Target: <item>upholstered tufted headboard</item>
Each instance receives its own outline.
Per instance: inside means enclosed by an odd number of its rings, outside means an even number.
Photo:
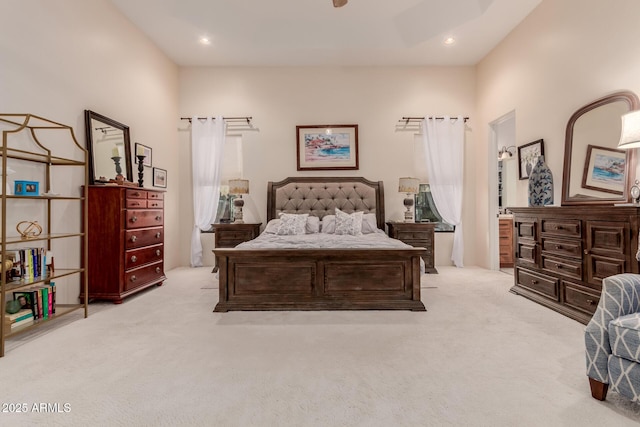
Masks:
[[[384,210],[384,190],[382,181],[374,182],[361,177],[290,177],[281,181],[268,183],[267,208],[267,221],[278,217],[281,212],[302,214],[307,213],[321,218],[328,214],[334,214],[336,207],[348,213],[359,211],[376,214],[377,227],[384,230],[385,217]]]

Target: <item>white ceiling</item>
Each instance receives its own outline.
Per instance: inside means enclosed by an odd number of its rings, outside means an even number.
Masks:
[[[535,8],[542,0],[350,0],[344,7],[334,8],[331,0],[110,0],[120,10],[178,65],[185,66],[311,66],[334,65],[353,66],[472,65],[477,63]],[[448,35],[456,38],[455,44],[447,46],[442,42]],[[208,47],[198,42],[204,35],[212,40]]]

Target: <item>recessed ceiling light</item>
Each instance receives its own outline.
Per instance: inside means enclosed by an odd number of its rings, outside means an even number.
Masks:
[[[209,45],[211,44],[211,40],[207,37],[201,37],[199,40],[199,42],[203,45]]]
[[[447,45],[451,45],[455,44],[456,40],[454,37],[447,37],[443,40],[443,44]]]

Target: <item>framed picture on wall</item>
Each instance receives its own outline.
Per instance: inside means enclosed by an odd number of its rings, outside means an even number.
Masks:
[[[308,125],[304,126],[296,126],[297,136],[296,140],[297,162],[297,170],[355,170],[359,169],[358,156],[358,125]]]
[[[591,189],[619,195],[624,195],[626,163],[626,151],[592,145],[588,145],[586,159],[583,173],[582,188]]]
[[[156,187],[166,188],[167,186],[167,171],[163,169],[155,167],[153,169],[153,186]]]
[[[531,172],[537,161],[539,156],[544,155],[544,148],[543,139],[540,139],[518,147],[519,176],[519,180],[528,179]]]

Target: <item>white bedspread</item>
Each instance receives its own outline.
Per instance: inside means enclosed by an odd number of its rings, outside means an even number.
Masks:
[[[262,233],[256,238],[250,241],[244,242],[235,247],[238,249],[256,249],[285,248],[294,249],[335,248],[333,249],[354,248],[371,249],[375,248],[388,249],[403,249],[413,247],[399,240],[390,238],[381,230],[377,230],[377,232],[355,236],[320,233],[297,235],[278,235],[270,233]],[[424,261],[421,257],[421,272],[424,273]]]

